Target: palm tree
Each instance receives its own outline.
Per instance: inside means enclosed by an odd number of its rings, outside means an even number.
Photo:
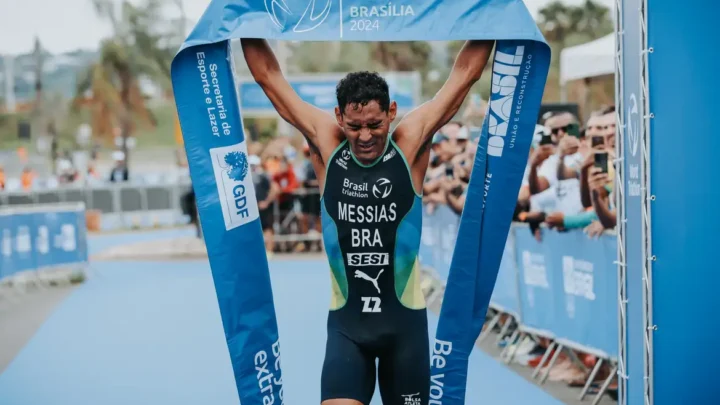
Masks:
[[[79,81],[74,107],[89,103],[92,114],[92,126],[96,135],[112,137],[114,127],[119,126],[123,150],[127,161],[128,155],[127,140],[134,131],[136,121],[154,126],[155,122],[152,112],[148,109],[139,85],[141,78],[149,78],[166,90],[171,90],[170,65],[177,49],[184,36],[185,20],[181,0],[146,0],[142,5],[135,5],[126,0],[121,3],[118,14],[114,0],[91,0],[98,15],[110,22],[113,29],[112,37],[102,42],[99,60],[89,68],[87,74]],[[168,2],[180,8],[180,18],[172,21],[165,18]],[[90,92],[89,98],[84,97]]]
[[[120,135],[123,140],[123,151],[128,157],[127,141],[134,129],[135,118],[144,123],[154,125],[151,114],[141,93],[138,81],[140,70],[132,61],[131,56],[126,52],[127,48],[111,39],[103,42],[101,48],[99,61],[89,67],[87,74],[78,83],[77,94],[74,102],[75,106],[89,105],[92,116],[92,126],[95,134],[104,137],[112,137],[116,126],[120,127]]]

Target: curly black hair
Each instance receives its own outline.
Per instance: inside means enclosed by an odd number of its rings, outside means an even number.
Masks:
[[[348,104],[365,106],[371,101],[377,101],[382,111],[386,112],[389,110],[390,102],[388,83],[376,72],[361,71],[359,72],[350,73],[344,78],[339,81],[336,88],[336,94],[338,105],[343,114]]]

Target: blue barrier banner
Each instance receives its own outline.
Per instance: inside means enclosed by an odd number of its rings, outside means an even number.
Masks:
[[[557,295],[555,313],[555,324],[551,328],[558,337],[575,343],[584,348],[602,352],[603,356],[617,358],[618,352],[618,309],[617,268],[614,262],[617,252],[617,239],[613,236],[604,236],[598,241],[589,239],[582,231],[577,230],[571,232],[549,234],[544,242],[552,253],[548,258],[556,280],[561,280],[562,285],[555,290]]]
[[[8,213],[4,213],[0,211],[0,280],[1,280],[12,275],[16,272],[16,263],[14,259],[15,255],[13,245],[13,216]]]
[[[313,41],[380,41],[498,39],[494,60],[490,108],[483,132],[485,147],[478,153],[459,239],[463,241],[456,249],[448,286],[458,299],[444,302],[432,363],[431,403],[464,404],[467,358],[481,328],[497,272],[525,164],[550,61],[549,48],[521,0],[501,0],[440,2],[435,0],[391,3],[377,1],[255,0],[213,0],[172,63],[172,81],[191,174],[240,400],[244,404],[282,402],[282,383],[278,334],[267,264],[252,182],[248,172],[247,151],[227,40],[241,37]],[[256,373],[259,366],[268,374]]]
[[[18,210],[10,210],[0,211],[0,279],[11,276],[19,272],[87,262],[88,258],[87,253],[86,238],[85,213],[84,209],[71,208],[67,209],[58,209],[50,206],[45,210],[40,207],[34,207],[26,212]]]
[[[317,78],[297,79],[290,77],[288,79],[295,92],[306,102],[326,111],[334,111],[337,101],[335,92],[337,83],[344,76],[338,75],[323,75]],[[383,75],[388,83],[391,99],[396,101],[399,111],[407,112],[419,104],[418,93],[420,82],[419,74],[401,76],[391,73]],[[239,85],[240,104],[243,112],[247,115],[258,113],[275,113],[274,107],[259,85],[253,81],[243,81]]]
[[[506,242],[495,285],[490,301],[492,305],[513,316],[520,322],[522,320],[521,315],[518,280],[518,274],[517,263],[515,257],[516,242],[515,241],[515,234],[517,230],[511,229]]]
[[[644,311],[642,282],[644,247],[642,236],[642,188],[640,183],[642,156],[640,136],[640,121],[644,110],[641,97],[642,90],[640,81],[642,73],[640,61],[642,57],[640,0],[623,0],[622,5],[622,24],[624,33],[622,39],[623,120],[625,129],[623,148],[624,152],[623,160],[625,220],[625,239],[626,289],[627,297],[633,297],[627,300],[625,325],[626,331],[626,356],[624,373],[629,377],[626,381],[626,392],[621,392],[627,399],[627,405],[638,405],[645,404],[644,395]],[[618,131],[624,130],[621,126]]]
[[[555,253],[547,242],[548,235],[553,232],[543,231],[543,241],[539,243],[527,228],[518,228],[514,230],[516,245],[515,250],[519,273],[520,306],[523,317],[523,325],[531,328],[548,337],[555,337],[555,333],[552,329],[556,324],[556,301],[564,298],[557,292],[562,290],[562,280],[557,280],[558,276],[557,272],[552,271],[552,265],[549,258]]]
[[[572,342],[576,346],[603,356],[616,358],[618,354],[618,332],[617,311],[618,307],[617,270],[614,260],[616,256],[616,236],[606,235],[599,240],[591,240],[580,230],[559,233],[545,230],[540,243],[526,228],[519,227],[514,230],[516,243],[517,257],[520,269],[520,287],[523,324],[552,337]]]
[[[428,206],[423,207],[424,211],[423,216],[423,228],[421,242],[421,248],[419,254],[419,259],[425,266],[433,268],[443,281],[447,281],[453,250],[455,245],[459,220],[459,216],[453,212],[450,208],[445,205],[434,206],[432,213],[428,213]]]

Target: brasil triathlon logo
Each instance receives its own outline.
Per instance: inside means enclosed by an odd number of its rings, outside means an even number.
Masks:
[[[225,170],[229,178],[237,182],[241,182],[247,177],[249,165],[247,157],[245,153],[236,151],[233,151],[226,154],[224,158],[225,165],[220,167]]]
[[[385,178],[379,178],[373,186],[372,191],[375,198],[383,199],[389,196],[392,190],[392,185],[389,179]]]
[[[305,10],[293,28],[293,32],[300,33],[311,31],[318,27],[325,21],[329,14],[331,9],[332,0],[309,0]],[[293,13],[285,0],[264,0],[265,6],[268,14],[271,20],[279,29],[284,30],[286,22]],[[318,3],[326,5],[321,9],[317,7]]]

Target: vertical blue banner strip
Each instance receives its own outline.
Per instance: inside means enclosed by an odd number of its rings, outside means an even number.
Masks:
[[[652,263],[652,319],[657,328],[653,333],[652,384],[654,405],[718,403],[715,373],[720,355],[709,347],[715,347],[718,328],[717,309],[720,305],[717,246],[720,218],[713,214],[720,199],[720,192],[717,186],[719,173],[717,153],[720,147],[716,118],[719,105],[715,83],[720,59],[717,52],[708,52],[708,46],[718,34],[716,21],[720,3],[708,0],[694,2],[691,7],[679,7],[668,2],[648,0],[648,45],[655,51],[648,55],[649,89],[649,107],[655,118],[650,119],[650,192],[656,197],[651,206],[652,253],[657,258]],[[698,331],[689,332],[687,325],[699,325]]]
[[[282,403],[282,384],[278,335],[271,288],[257,208],[247,162],[247,150],[227,43],[229,39],[247,37],[299,41],[408,41],[485,39],[498,41],[493,76],[493,90],[489,118],[483,131],[486,148],[478,153],[468,196],[468,209],[460,226],[462,248],[473,247],[478,255],[452,259],[458,263],[449,275],[459,300],[444,303],[438,335],[455,343],[458,350],[447,357],[445,370],[435,362],[433,374],[445,374],[444,390],[451,395],[441,403],[464,403],[468,345],[479,333],[494,285],[543,92],[550,60],[549,48],[521,0],[484,0],[391,2],[350,0],[213,0],[172,63],[172,79],[179,116],[220,309],[240,400],[243,404]]]
[[[444,404],[464,404],[467,375],[467,360],[483,325],[505,247],[518,191],[526,164],[533,128],[536,123],[549,65],[550,55],[546,45],[525,41],[505,41],[497,43],[492,73],[492,87],[488,113],[485,120],[459,229],[431,360],[431,403]]]

